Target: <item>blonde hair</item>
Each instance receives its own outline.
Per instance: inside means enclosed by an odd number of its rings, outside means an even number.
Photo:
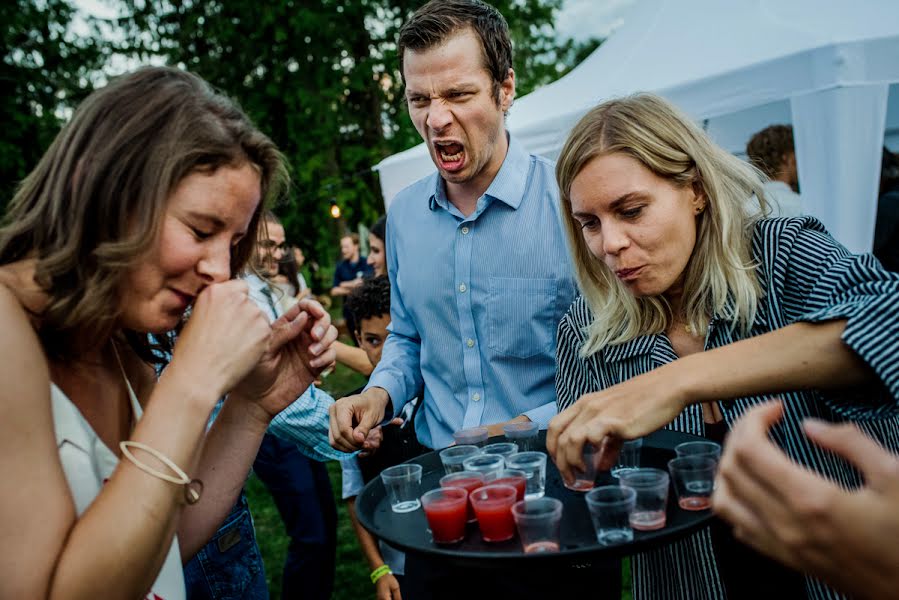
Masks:
[[[683,316],[693,331],[706,331],[712,313],[723,315],[732,328],[747,333],[755,317],[761,292],[751,257],[751,239],[754,222],[767,210],[760,172],[714,144],[703,131],[671,104],[656,95],[642,93],[604,102],[587,113],[573,129],[562,150],[556,169],[566,233],[580,289],[594,317],[580,355],[588,356],[610,345],[622,343],[643,335],[663,333],[674,317],[665,297],[634,297],[606,265],[591,254],[583,238],[580,225],[572,216],[570,193],[573,180],[592,159],[609,154],[622,153],[637,160],[655,174],[680,188],[692,186],[706,197],[706,208],[697,218],[697,240],[685,271],[683,297]],[[753,194],[758,198],[760,210],[755,210],[750,201]]]

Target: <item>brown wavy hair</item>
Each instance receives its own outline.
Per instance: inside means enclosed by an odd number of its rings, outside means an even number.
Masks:
[[[168,67],[148,67],[120,77],[93,93],[80,105],[34,169],[19,186],[0,228],[0,265],[30,258],[36,259],[35,281],[47,295],[47,304],[38,315],[38,334],[49,357],[66,360],[76,358],[85,349],[97,347],[113,335],[129,268],[157,242],[168,199],[183,178],[196,171],[212,172],[223,166],[255,165],[260,171],[262,198],[246,234],[231,255],[231,276],[239,272],[251,257],[262,210],[284,192],[289,181],[284,159],[272,141],[259,131],[237,105],[194,74]],[[144,332],[123,332],[141,357],[153,360],[153,347]]]
[[[466,28],[471,28],[478,37],[481,43],[484,66],[493,81],[493,94],[499,104],[501,86],[508,77],[513,61],[513,49],[507,22],[500,12],[493,6],[479,0],[431,0],[417,10],[401,28],[397,47],[400,66],[400,72],[403,77],[404,54],[407,49],[416,52],[422,52],[441,45],[452,36]]]

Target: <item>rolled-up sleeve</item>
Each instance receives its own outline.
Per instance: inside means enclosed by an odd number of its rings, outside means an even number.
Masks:
[[[302,395],[273,419],[269,426],[268,431],[280,439],[295,444],[302,453],[311,459],[322,462],[345,459],[354,455],[336,450],[329,445],[329,406],[335,402],[332,397],[320,389],[310,386]]]

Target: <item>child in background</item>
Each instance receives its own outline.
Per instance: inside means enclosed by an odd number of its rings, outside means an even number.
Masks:
[[[365,477],[358,457],[354,456],[341,461],[342,475],[342,491],[360,546],[369,565],[378,600],[400,600],[402,578],[405,556],[402,552],[377,539],[361,526],[355,513],[355,499],[371,475],[366,468]],[[387,327],[390,321],[390,284],[386,275],[363,280],[362,284],[351,293],[346,302],[347,308],[353,315],[356,328],[355,334],[359,344],[374,367],[380,361],[383,344],[388,334]],[[390,424],[401,425],[404,419],[396,419]],[[411,409],[415,401],[406,404]],[[383,445],[378,452],[386,451]],[[414,426],[408,422],[407,427]]]

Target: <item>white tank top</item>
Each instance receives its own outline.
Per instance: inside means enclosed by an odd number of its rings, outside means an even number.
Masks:
[[[111,476],[119,461],[117,456],[103,443],[77,408],[59,387],[51,382],[51,398],[57,445],[61,463],[74,499],[78,517],[80,517],[98,494],[106,481]],[[178,542],[175,536],[159,574],[145,600],[185,600],[186,594]],[[125,376],[135,420],[142,416],[142,410],[130,384]]]

